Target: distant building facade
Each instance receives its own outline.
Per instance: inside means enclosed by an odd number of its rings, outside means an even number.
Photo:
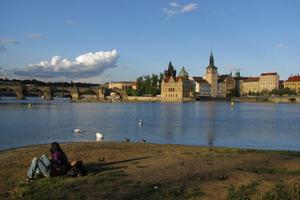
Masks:
[[[120,89],[122,90],[127,88],[130,87],[134,90],[138,89],[137,88],[136,82],[126,81],[122,81],[120,82],[109,82],[108,87],[110,89]]]
[[[300,77],[299,75],[293,76],[292,75],[285,81],[284,82],[284,88],[288,88],[298,93],[300,93]]]
[[[163,101],[182,101],[186,98],[192,97],[193,95],[194,90],[194,86],[193,82],[189,79],[189,76],[184,67],[181,70],[178,74],[178,76],[176,76],[176,71],[173,66],[171,62],[170,62],[168,67],[168,71],[167,69],[164,74],[164,78],[161,84],[161,97]]]
[[[260,86],[260,92],[265,91],[272,91],[274,89],[279,89],[279,76],[276,71],[271,73],[263,73],[261,74],[259,82]]]
[[[231,96],[232,92],[234,91],[236,87],[235,83],[235,79],[233,78],[232,74],[228,74],[230,75],[222,75],[218,77],[217,97],[222,98],[226,98],[230,96]]]
[[[208,80],[206,80],[201,77],[193,77],[192,80],[194,81],[195,87],[195,95],[198,97],[206,97],[211,96],[211,85],[206,81]]]
[[[250,77],[241,81],[240,94],[243,96],[248,95],[252,93],[256,93],[260,91],[260,78],[258,77]]]

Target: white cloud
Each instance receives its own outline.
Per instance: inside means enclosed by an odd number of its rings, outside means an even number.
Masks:
[[[197,10],[198,6],[198,4],[196,3],[192,3],[190,4],[184,5],[180,11],[181,13],[188,12],[195,10]]]
[[[46,37],[42,34],[38,33],[30,33],[26,35],[28,36],[27,37],[34,40],[37,40],[45,38]]]
[[[287,45],[282,43],[278,43],[276,46],[276,47],[281,49],[286,48],[287,48]]]
[[[169,2],[169,6],[168,8],[164,8],[163,11],[167,16],[167,17],[171,17],[171,16],[184,13],[193,11],[198,9],[198,5],[197,3],[193,3],[182,5],[178,4],[180,3],[175,2],[171,2],[170,4]]]
[[[60,56],[54,56],[51,60],[47,61],[42,61],[38,63],[34,64],[30,64],[29,66],[19,69],[13,70],[14,74],[20,76],[30,77],[49,78],[85,78],[94,77],[99,75],[103,73],[106,69],[117,67],[116,63],[119,57],[117,50],[110,51],[101,51],[93,53],[89,53],[83,54],[75,58],[75,60],[71,61],[65,58],[61,58]]]

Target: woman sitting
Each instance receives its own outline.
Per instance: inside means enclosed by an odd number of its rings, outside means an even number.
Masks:
[[[42,175],[46,177],[50,177],[63,175],[70,169],[68,159],[66,155],[63,151],[60,146],[57,142],[53,142],[51,146],[50,151],[52,158],[50,161],[47,156],[44,154],[39,157],[35,157],[32,161],[27,174],[28,176],[26,179],[27,183],[34,179],[37,178]]]

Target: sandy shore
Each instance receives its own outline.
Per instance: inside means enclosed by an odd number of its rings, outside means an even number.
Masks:
[[[80,199],[244,199],[248,198],[255,199],[273,199],[274,195],[282,194],[281,199],[300,199],[300,152],[247,150],[228,148],[214,148],[173,145],[140,144],[124,143],[98,143],[74,143],[62,144],[62,147],[71,160],[82,160],[88,172],[87,176],[75,178],[67,177],[45,178],[39,179],[28,185],[23,183],[30,162],[33,157],[45,153],[49,155],[49,145],[41,145],[15,149],[0,152],[0,199]]]

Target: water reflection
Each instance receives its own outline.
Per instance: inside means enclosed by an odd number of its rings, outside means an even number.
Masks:
[[[207,118],[206,135],[207,143],[211,148],[214,144],[215,136],[215,127],[214,123],[216,115],[216,106],[215,102],[209,102],[207,105]]]

